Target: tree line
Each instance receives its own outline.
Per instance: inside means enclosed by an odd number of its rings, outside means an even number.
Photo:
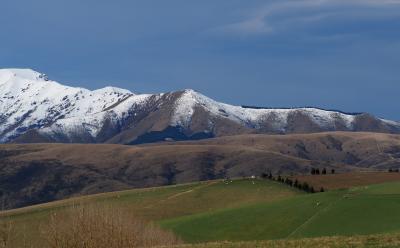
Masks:
[[[294,179],[294,180],[288,177],[282,177],[281,175],[275,176],[272,175],[272,173],[263,173],[262,176],[262,178],[267,179],[281,183],[300,190],[304,191],[308,193],[312,193],[323,192],[325,191],[323,187],[322,187],[318,190],[313,187],[306,182],[300,182],[296,179]]]
[[[311,175],[321,175],[319,174],[326,175],[328,173],[326,168],[323,168],[321,172],[319,168],[311,168]],[[335,170],[333,169],[331,169],[330,173],[333,174],[335,174]]]

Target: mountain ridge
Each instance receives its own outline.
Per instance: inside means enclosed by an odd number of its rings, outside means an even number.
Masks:
[[[47,75],[28,69],[0,69],[0,143],[58,142],[63,143],[109,143],[134,144],[172,140],[189,140],[240,134],[257,133],[283,134],[290,133],[308,133],[330,131],[365,131],[389,133],[400,133],[400,122],[377,118],[367,113],[349,114],[339,111],[331,111],[318,108],[293,108],[281,109],[251,108],[226,104],[218,102],[191,89],[157,94],[135,94],[128,90],[110,86],[91,91],[83,88],[66,86],[49,79]]]

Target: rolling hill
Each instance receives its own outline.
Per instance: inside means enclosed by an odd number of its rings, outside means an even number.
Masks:
[[[68,197],[119,190],[176,184],[216,179],[248,176],[271,172],[276,175],[309,174],[311,167],[333,169],[339,172],[367,170],[386,171],[390,168],[400,168],[400,139],[398,135],[366,133],[338,132],[332,133],[277,135],[245,135],[222,137],[208,140],[135,146],[103,144],[9,144],[0,146],[0,195],[5,201],[4,208],[12,208],[63,199]]]
[[[330,247],[356,247],[360,244],[369,244],[373,247],[399,242],[398,234],[400,230],[400,216],[397,211],[399,204],[400,181],[313,194],[307,194],[285,185],[273,181],[257,179],[243,179],[241,180],[218,180],[156,188],[140,189],[94,195],[19,209],[1,212],[0,221],[5,219],[12,220],[18,229],[28,230],[24,235],[36,245],[44,247],[39,234],[41,225],[46,225],[51,213],[63,212],[69,206],[80,204],[103,204],[126,209],[146,220],[156,222],[167,230],[171,230],[188,243],[221,242],[223,243],[197,244],[192,247],[252,247],[255,243],[261,246],[269,244],[275,247],[297,247],[301,244],[326,245]],[[374,235],[364,237],[359,235]],[[221,241],[235,242],[225,243]]]

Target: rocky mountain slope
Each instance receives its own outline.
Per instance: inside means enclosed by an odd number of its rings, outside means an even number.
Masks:
[[[27,69],[0,69],[0,143],[7,143],[11,142],[20,143],[54,142],[73,143],[107,143],[134,144],[154,142],[168,140],[190,140],[231,135],[253,133],[307,133],[327,131],[367,131],[389,133],[400,133],[400,123],[377,118],[368,114],[349,114],[312,108],[284,109],[268,109],[234,106],[217,102],[193,90],[188,90],[158,94],[135,94],[127,90],[112,87],[108,87],[93,91],[81,88],[68,87],[51,80],[44,74]]]

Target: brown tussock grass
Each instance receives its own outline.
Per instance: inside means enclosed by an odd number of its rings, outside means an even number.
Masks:
[[[63,212],[55,212],[51,214],[49,224],[43,228],[43,234],[50,248],[112,248],[127,247],[125,248],[138,247],[171,246],[180,243],[180,240],[172,233],[161,229],[157,226],[151,223],[147,223],[136,218],[129,212],[120,208],[100,205],[80,205],[73,206]]]
[[[0,218],[0,248],[106,248],[115,248],[158,247],[160,246],[169,247],[183,243],[173,233],[162,229],[153,223],[143,221],[135,216],[129,211],[123,208],[119,208],[102,204],[80,204],[68,207],[62,210],[51,212],[48,221],[44,224],[36,227],[40,229],[39,235],[26,237],[26,230],[18,230],[14,222],[7,218]]]

